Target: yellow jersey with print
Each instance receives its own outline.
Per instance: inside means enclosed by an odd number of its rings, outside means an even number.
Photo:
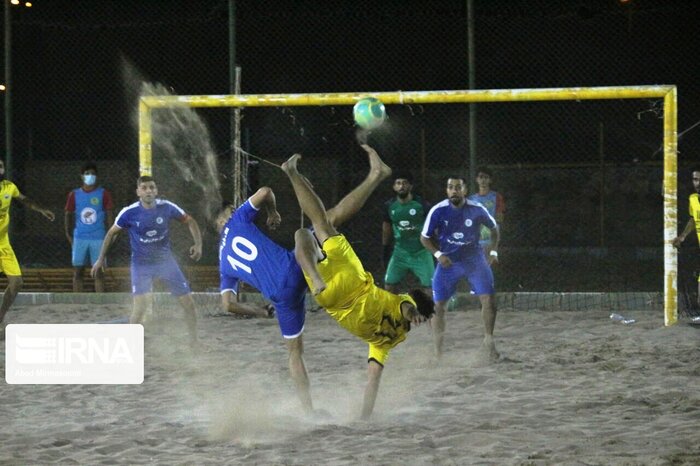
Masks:
[[[370,345],[368,359],[373,359],[383,365],[387,359],[389,351],[405,339],[411,324],[402,317],[401,306],[402,302],[408,302],[415,306],[417,305],[409,295],[396,295],[376,286],[370,273],[366,272],[349,243],[343,235],[337,235],[327,239],[322,246],[327,258],[318,263],[318,269],[327,286],[325,290],[315,297],[318,303],[344,328]],[[306,276],[307,283],[311,286],[311,280]]]
[[[689,201],[689,210],[690,216],[694,219],[697,237],[700,243],[700,198],[699,200],[700,195],[697,193],[695,193],[690,196]]]
[[[20,195],[20,192],[15,184],[7,180],[3,180],[0,184],[0,245],[9,244],[9,239],[8,234],[10,219],[10,208],[12,200]]]

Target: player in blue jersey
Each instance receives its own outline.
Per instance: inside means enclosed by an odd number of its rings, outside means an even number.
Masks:
[[[113,203],[110,191],[96,184],[97,180],[97,167],[95,163],[90,162],[83,165],[81,170],[82,186],[73,190],[68,193],[65,209],[65,235],[72,247],[72,264],[74,268],[73,281],[73,292],[83,292],[83,273],[88,260],[91,267],[98,257],[106,231],[106,227],[113,223]],[[104,292],[104,281],[103,272],[99,270],[95,278],[95,292]]]
[[[492,240],[489,253],[489,263],[497,258],[497,251],[500,235],[496,221],[482,205],[466,199],[467,190],[464,178],[452,177],[447,180],[447,198],[434,206],[428,213],[421,235],[421,243],[437,258],[438,262],[433,279],[433,296],[436,314],[431,321],[437,357],[441,357],[445,324],[445,314],[447,303],[454,294],[458,283],[462,279],[468,280],[473,292],[480,298],[485,334],[482,350],[490,359],[498,359],[493,336],[496,314],[494,281],[493,274],[479,243],[482,225],[489,228]]]
[[[172,254],[169,233],[169,224],[171,220],[177,220],[187,225],[194,242],[189,251],[191,258],[196,261],[200,259],[202,254],[202,241],[200,229],[196,221],[177,205],[167,200],[157,199],[158,192],[157,185],[151,176],[141,176],[137,181],[137,194],[139,201],[123,208],[117,216],[114,225],[108,230],[98,258],[91,271],[93,276],[103,267],[106,255],[116,236],[124,229],[128,230],[131,249],[131,278],[134,307],[129,323],[143,323],[144,316],[151,303],[152,286],[154,279],[159,279],[167,285],[171,293],[177,297],[184,310],[191,346],[197,345],[196,323],[196,310],[189,285]]]
[[[235,210],[230,204],[217,216],[217,226],[221,234],[219,253],[220,265],[220,287],[224,311],[241,314],[262,315],[263,309],[250,304],[237,302],[236,298],[241,281],[258,289],[264,297],[272,302],[281,332],[289,352],[289,371],[304,410],[309,413],[313,408],[309,387],[309,381],[303,358],[303,341],[302,336],[305,319],[305,295],[308,288],[293,253],[274,242],[253,223],[260,211],[266,212],[266,225],[273,230],[281,223],[281,217],[276,208],[276,200],[273,190],[268,187],[262,187]]]

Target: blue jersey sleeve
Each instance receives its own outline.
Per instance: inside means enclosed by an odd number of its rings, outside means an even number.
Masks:
[[[248,198],[235,212],[233,216],[234,221],[242,223],[253,223],[255,218],[260,211],[253,206]]]
[[[239,279],[233,277],[221,274],[220,277],[220,289],[222,293],[225,291],[231,291],[235,294],[238,294]]]
[[[489,228],[495,228],[496,224],[495,220],[491,215],[486,208],[482,206],[480,210],[479,220],[482,225],[484,225]]]
[[[427,238],[431,238],[437,227],[439,220],[439,214],[436,205],[428,212],[421,235]]]
[[[131,211],[124,208],[117,216],[115,223],[118,227],[123,229],[127,229],[131,227]]]
[[[171,219],[181,220],[187,215],[185,211],[176,204],[169,201],[165,201],[168,209],[167,210],[168,217]]]

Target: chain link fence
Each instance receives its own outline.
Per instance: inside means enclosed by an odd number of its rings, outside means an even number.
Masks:
[[[118,209],[135,201],[135,180],[138,175],[137,100],[145,87],[179,95],[229,94],[230,43],[240,67],[243,94],[467,89],[469,72],[466,2],[444,0],[335,3],[312,0],[295,2],[213,1],[36,1],[32,7],[10,6],[12,57],[12,178],[23,193],[60,214],[52,225],[35,213],[13,207],[12,243],[23,267],[70,267],[70,248],[63,235],[62,213],[68,191],[80,185],[79,167],[89,159],[98,163],[98,182],[111,190]],[[662,291],[662,130],[660,101],[606,101],[479,104],[476,108],[477,163],[492,168],[496,188],[506,199],[501,259],[496,278],[498,291]],[[694,33],[700,7],[690,1],[646,1],[518,2],[474,0],[474,75],[479,89],[666,84],[679,87],[679,223],[686,224],[690,166],[700,140],[694,125],[700,120],[700,89],[692,63],[700,48]],[[329,208],[363,178],[367,170],[366,156],[356,144],[350,107],[243,108],[240,139],[244,150],[278,165],[295,151],[305,155],[301,166]],[[231,109],[202,109],[179,115],[153,113],[169,131],[154,138],[154,172],[162,195],[188,209],[205,229],[204,264],[217,264],[217,236],[210,225],[211,215],[222,199],[233,199]],[[468,105],[388,105],[389,122],[369,139],[392,168],[411,170],[417,183],[413,189],[434,203],[444,198],[445,177],[450,174],[469,175],[469,106]],[[343,228],[368,270],[381,280],[381,205],[393,195],[388,181],[377,190],[361,213]],[[285,226],[271,236],[291,248],[294,229],[304,222],[290,186],[277,167],[249,158],[248,195],[263,184],[274,187]],[[189,238],[186,229],[174,228],[174,249],[185,265]],[[122,238],[109,255],[112,265],[128,264],[128,243]],[[235,26],[235,41],[228,39],[232,21]],[[213,172],[205,160],[215,161]]]

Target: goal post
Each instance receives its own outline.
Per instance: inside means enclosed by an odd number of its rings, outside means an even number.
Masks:
[[[678,262],[676,250],[672,247],[672,241],[677,234],[678,211],[677,206],[677,88],[672,85],[655,85],[651,86],[629,86],[476,90],[413,91],[344,93],[275,94],[229,95],[184,95],[142,96],[139,102],[139,169],[141,175],[152,175],[152,148],[151,111],[161,108],[245,107],[325,106],[340,105],[353,105],[362,98],[370,96],[378,98],[385,104],[430,104],[553,101],[568,101],[618,99],[663,99],[663,184],[664,298],[664,321],[667,327],[676,323],[678,314],[677,275]]]

